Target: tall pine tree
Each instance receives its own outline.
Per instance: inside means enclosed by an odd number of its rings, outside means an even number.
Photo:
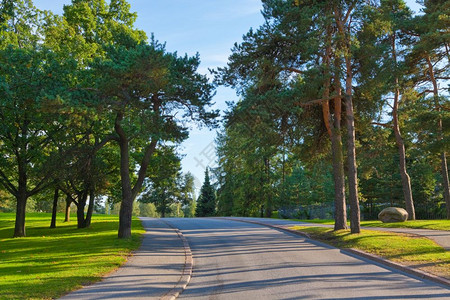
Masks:
[[[196,214],[195,212],[196,217],[207,217],[215,215],[216,199],[215,191],[213,187],[210,182],[208,167],[205,172],[205,179],[203,184],[201,190],[196,209]]]

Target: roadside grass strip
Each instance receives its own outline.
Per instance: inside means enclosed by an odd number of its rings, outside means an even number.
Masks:
[[[361,226],[366,227],[396,228],[426,229],[439,230],[450,231],[450,220],[411,220],[411,221],[392,223],[384,223],[380,221],[361,221]],[[328,225],[334,225],[334,220],[326,219],[316,219],[308,220],[294,219],[290,220],[302,222],[321,224]]]
[[[354,248],[369,253],[377,255],[386,259],[400,263],[445,278],[450,279],[450,251],[447,251],[430,239],[413,235],[378,231],[372,230],[362,230],[360,234],[350,234],[350,230],[343,230],[335,231],[331,228],[302,226],[294,226],[289,228],[295,230],[308,234],[312,239],[320,241],[338,248]]]
[[[93,215],[90,229],[76,229],[76,217],[72,215],[72,222],[63,224],[64,215],[58,215],[56,229],[49,229],[51,215],[42,213],[26,214],[26,238],[13,238],[15,214],[0,213],[0,299],[53,299],[61,296],[84,285],[98,281],[105,275],[113,271],[125,262],[129,253],[140,246],[144,230],[141,223],[138,219],[133,218],[132,231],[132,238],[127,240],[118,240],[117,235],[119,216]]]

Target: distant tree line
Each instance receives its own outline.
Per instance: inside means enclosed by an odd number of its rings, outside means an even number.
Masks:
[[[144,32],[135,28],[136,13],[130,12],[130,5],[124,0],[73,0],[71,4],[64,6],[64,12],[61,16],[37,9],[30,0],[1,0],[0,11],[0,203],[13,202],[16,207],[15,237],[25,236],[25,217],[30,197],[38,202],[40,197],[52,199],[55,214],[59,197],[64,197],[67,212],[72,204],[76,206],[78,227],[88,227],[95,208],[95,199],[108,198],[111,205],[119,203],[120,224],[118,234],[119,238],[128,238],[131,234],[131,220],[134,203],[145,187],[145,194],[139,198],[141,203],[152,202],[163,216],[167,211],[159,200],[162,195],[173,199],[183,207],[193,202],[192,174],[181,175],[175,146],[188,137],[188,122],[214,127],[217,112],[208,110],[214,89],[205,76],[198,74],[199,56],[181,56],[170,52],[152,36],[149,40]],[[180,183],[183,187],[176,192],[180,195],[164,195],[164,186]]]
[[[217,139],[219,167],[215,170],[218,192],[218,211],[219,215],[270,216],[275,209],[327,202],[334,206],[335,229],[346,229],[348,210],[352,233],[360,232],[360,206],[365,212],[383,205],[396,205],[405,207],[409,214],[409,219],[415,219],[422,206],[443,212],[450,218],[450,199],[447,160],[450,144],[450,106],[448,101],[450,72],[450,2],[442,0],[423,0],[421,13],[414,15],[403,0],[360,1],[263,0],[264,24],[244,35],[242,43],[234,45],[227,67],[215,70],[217,83],[235,88],[241,100],[230,105],[223,128]]]

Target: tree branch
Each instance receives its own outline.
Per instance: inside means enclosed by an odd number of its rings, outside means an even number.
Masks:
[[[327,98],[324,98],[312,100],[305,102],[298,102],[294,103],[294,105],[304,107],[306,107],[314,105],[319,105],[323,103],[324,102],[332,100],[337,98],[341,98],[341,99],[345,96],[339,95],[334,95]]]
[[[137,194],[141,188],[146,175],[146,173],[150,160],[150,159],[156,148],[157,142],[158,140],[155,138],[153,138],[150,144],[146,147],[143,159],[142,158],[141,166],[138,173],[138,178],[136,183],[132,190],[133,200],[137,195]]]
[[[345,17],[343,21],[344,24],[347,23],[348,20],[357,2],[358,1],[354,1],[348,9],[348,10]]]
[[[119,138],[118,137],[116,134],[111,134],[107,136],[100,142],[96,142],[94,146],[93,151],[92,153],[94,154],[97,152],[104,146],[109,142],[115,140],[113,141],[118,141]]]
[[[381,126],[387,128],[392,128],[392,125],[387,123],[372,122],[372,123],[370,124],[375,125]]]
[[[304,74],[305,72],[300,70],[296,68],[290,67],[285,67],[287,68],[283,68],[282,71],[287,71],[300,74]]]
[[[17,192],[18,192],[16,187],[10,182],[5,174],[0,170],[0,182],[12,195],[16,196]]]

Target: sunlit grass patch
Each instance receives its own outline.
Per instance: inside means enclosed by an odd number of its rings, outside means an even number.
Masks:
[[[132,238],[128,240],[121,240],[117,239],[118,221],[118,216],[93,215],[91,227],[86,229],[77,229],[75,219],[69,224],[63,222],[63,215],[58,215],[57,229],[49,229],[51,214],[27,214],[26,221],[26,228],[27,237],[12,239],[14,225],[14,214],[0,213],[0,299],[47,299],[56,298],[85,284],[99,280],[104,275],[112,271],[125,262],[128,254],[140,246],[143,229],[141,223],[138,219],[133,220]]]
[[[403,228],[424,229],[441,230],[445,230],[450,231],[450,220],[418,220],[402,222],[392,223],[384,223],[380,221],[375,220],[373,221],[361,221],[361,226],[370,227],[396,228]],[[292,219],[300,222],[305,222],[318,224],[333,225],[335,220],[327,219],[316,219],[308,220]]]
[[[381,256],[390,260],[409,265],[413,265],[425,271],[445,277],[450,278],[450,253],[434,242],[426,238],[410,235],[395,233],[370,230],[362,230],[360,234],[350,234],[350,230],[345,230],[333,231],[332,228],[297,226],[290,228],[296,230],[309,234],[314,239],[329,244],[338,248],[353,248]]]

